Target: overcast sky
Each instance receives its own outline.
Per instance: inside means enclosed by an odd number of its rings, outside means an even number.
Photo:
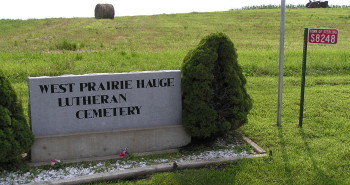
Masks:
[[[239,8],[246,6],[261,5],[266,5],[270,4],[277,5],[281,4],[281,0],[0,0],[0,19],[29,19],[54,18],[89,17],[94,17],[94,9],[97,3],[104,3],[113,4],[115,11],[115,16],[123,16],[144,15],[180,13],[199,12],[225,11],[227,10]],[[328,0],[330,5],[350,5],[350,0]],[[286,0],[286,4],[306,4],[309,0]]]

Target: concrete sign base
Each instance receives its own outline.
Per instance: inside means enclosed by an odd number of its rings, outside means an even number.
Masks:
[[[122,148],[128,148],[128,152],[133,153],[153,151],[171,149],[180,147],[190,143],[191,139],[189,135],[185,131],[182,125],[175,125],[173,126],[169,126],[153,127],[132,129],[128,129],[109,131],[91,132],[72,134],[41,136],[37,136],[31,150],[32,162],[47,162],[54,159],[65,160],[79,159],[83,158],[109,156],[110,155],[116,155],[120,152]]]

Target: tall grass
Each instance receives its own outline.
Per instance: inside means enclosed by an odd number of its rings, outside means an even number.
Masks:
[[[243,10],[261,9],[278,9],[282,6],[278,5],[273,5],[269,4],[271,5],[265,5],[251,6],[247,6],[240,8]],[[305,8],[305,5],[299,4],[300,5],[287,4],[286,7],[288,9],[292,9]]]
[[[280,9],[281,6],[279,5],[273,5],[269,4],[271,5],[263,5],[251,6],[247,6],[240,8],[243,10],[261,9]],[[304,4],[297,4],[299,5],[287,4],[286,7],[288,9],[293,9],[306,8],[306,3]],[[329,5],[329,8],[350,8],[350,6],[348,5]]]
[[[76,43],[69,42],[66,40],[64,40],[64,41],[58,44],[56,44],[56,48],[59,50],[66,50],[75,51],[79,48],[78,47]]]

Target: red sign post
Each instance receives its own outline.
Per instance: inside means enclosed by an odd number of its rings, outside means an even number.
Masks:
[[[338,30],[334,29],[309,29],[308,34],[308,43],[326,44],[337,44],[338,36]]]

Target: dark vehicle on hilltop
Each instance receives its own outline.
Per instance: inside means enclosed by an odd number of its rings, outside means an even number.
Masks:
[[[329,1],[318,1],[312,0],[314,1],[309,0],[309,1],[306,5],[307,8],[327,8],[329,7],[328,2]]]

